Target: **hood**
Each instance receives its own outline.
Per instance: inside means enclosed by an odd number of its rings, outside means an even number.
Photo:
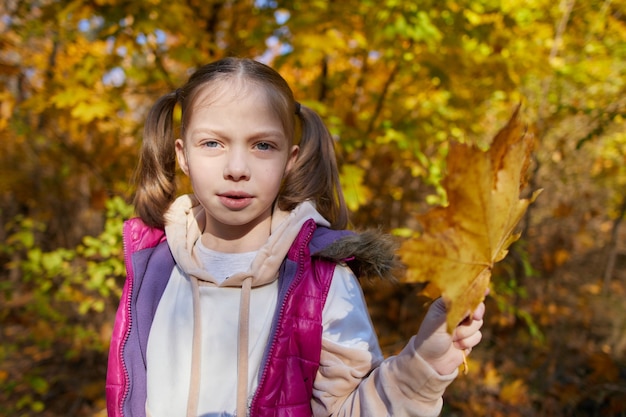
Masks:
[[[314,219],[318,225],[328,227],[330,223],[317,212],[313,203],[307,201],[300,204],[293,210],[289,212],[281,211],[276,207],[272,216],[270,236],[266,242],[259,250],[248,271],[236,273],[223,282],[221,286],[237,287],[241,286],[243,281],[251,278],[252,287],[264,285],[273,281],[277,278],[278,270],[294,240],[297,236],[303,224],[309,219]],[[216,280],[204,270],[195,253],[195,243],[202,234],[205,223],[205,211],[194,195],[190,194],[177,198],[167,211],[165,231],[170,249],[177,264],[188,274],[206,283],[212,283],[216,285]]]

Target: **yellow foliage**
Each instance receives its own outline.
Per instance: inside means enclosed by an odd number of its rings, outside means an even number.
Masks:
[[[523,177],[528,165],[532,146],[532,137],[524,133],[518,109],[504,128],[496,135],[489,150],[485,152],[474,146],[459,144],[452,144],[447,160],[448,174],[444,182],[444,187],[448,195],[449,206],[437,207],[418,217],[425,231],[418,237],[405,241],[400,250],[401,259],[408,266],[405,281],[410,282],[429,282],[428,291],[431,296],[442,295],[448,309],[448,331],[452,330],[483,300],[490,281],[492,266],[506,256],[509,245],[520,237],[514,230],[529,205],[536,198],[537,192],[529,199],[520,199],[519,195],[524,183]]]
[[[371,191],[363,183],[363,177],[366,171],[355,165],[347,164],[342,167],[341,178],[341,184],[344,195],[344,198],[349,209],[353,211],[357,210],[359,206],[367,202],[371,197]]]
[[[513,405],[520,405],[528,403],[528,389],[526,385],[522,379],[515,379],[515,380],[503,386],[499,396],[502,401],[508,404]]]
[[[486,370],[484,375],[483,384],[485,388],[488,392],[498,392],[502,381],[502,378],[497,369],[493,366],[489,366]]]

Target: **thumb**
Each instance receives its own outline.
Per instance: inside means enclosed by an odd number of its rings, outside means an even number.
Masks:
[[[432,335],[442,329],[445,331],[447,312],[444,300],[440,297],[433,302],[429,308],[425,316],[418,332],[418,335],[422,340],[427,339]]]

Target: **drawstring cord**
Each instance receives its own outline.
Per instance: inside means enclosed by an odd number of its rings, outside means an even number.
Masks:
[[[247,413],[248,381],[248,361],[249,327],[250,301],[252,277],[247,277],[242,284],[240,303],[238,338],[238,353],[237,366],[238,370],[237,385],[237,400],[236,417],[245,417]],[[201,334],[201,317],[199,283],[197,277],[191,277],[193,306],[194,319],[192,349],[192,358],[189,393],[187,407],[187,417],[196,417],[199,399],[201,363],[201,349],[202,345]]]
[[[248,277],[243,281],[241,294],[239,320],[238,360],[237,397],[237,406],[236,417],[245,417],[247,414],[248,378],[248,356],[249,334],[249,323],[250,301],[252,277]]]
[[[201,363],[201,349],[202,345],[201,334],[201,310],[198,278],[191,276],[193,308],[193,315],[194,319],[192,345],[192,357],[190,381],[187,409],[187,417],[196,417],[199,399]]]

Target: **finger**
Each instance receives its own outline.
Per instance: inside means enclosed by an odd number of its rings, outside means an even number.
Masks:
[[[479,332],[483,324],[483,320],[475,320],[470,323],[457,327],[453,335],[453,342],[461,340],[471,336],[472,335],[477,332]]]
[[[455,330],[455,334],[461,334],[466,335],[470,332],[481,328],[484,322],[483,318],[477,319],[472,318],[463,321],[462,323],[457,326]]]
[[[458,340],[463,339],[470,336],[478,331],[483,327],[484,321],[482,320],[472,320],[471,322],[462,325],[456,328],[452,337],[453,340]]]
[[[470,313],[464,317],[464,318],[459,324],[459,326],[468,324],[473,320],[482,320],[484,316],[486,308],[484,303],[482,302],[481,302],[472,313]]]
[[[472,315],[472,318],[475,320],[482,320],[484,316],[486,309],[485,303],[481,302],[476,309]]]
[[[482,339],[482,332],[478,331],[467,337],[462,339],[457,340],[453,342],[454,347],[460,350],[464,350],[471,349],[475,346],[479,344]]]
[[[440,297],[433,301],[429,309],[433,311],[438,316],[445,316],[447,311],[445,303],[442,297]]]

